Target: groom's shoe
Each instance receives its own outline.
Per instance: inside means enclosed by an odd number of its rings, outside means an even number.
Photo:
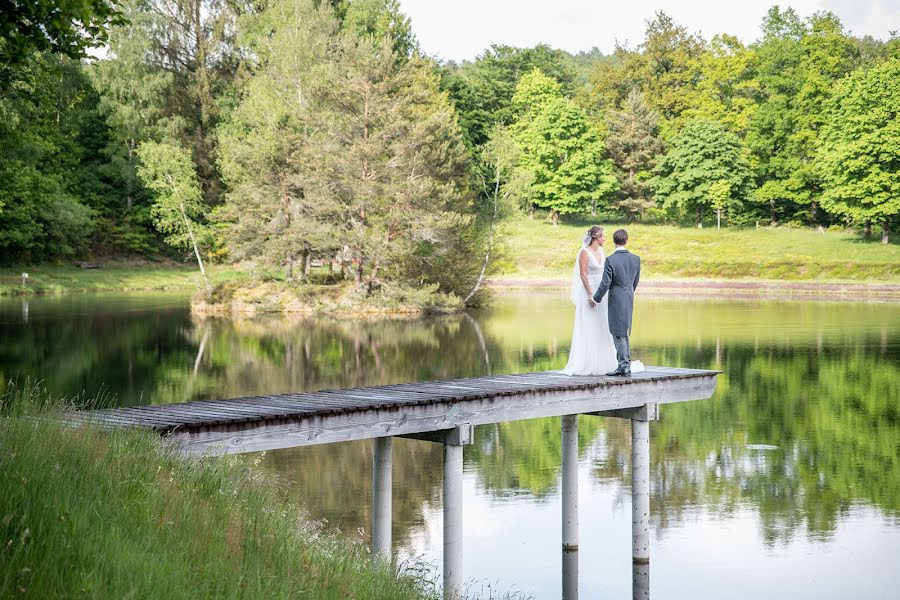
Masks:
[[[617,370],[607,373],[606,372],[606,376],[611,377],[626,376],[626,374],[631,374],[624,371],[617,369]]]

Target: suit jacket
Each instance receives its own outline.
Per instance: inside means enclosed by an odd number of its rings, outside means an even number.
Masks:
[[[625,250],[618,250],[607,257],[605,262],[603,278],[593,297],[595,301],[599,303],[605,294],[609,291],[608,312],[608,320],[610,333],[614,336],[630,336],[632,321],[634,292],[638,285],[640,274],[640,258]]]

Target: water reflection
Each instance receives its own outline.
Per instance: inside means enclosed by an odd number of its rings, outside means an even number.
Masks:
[[[562,553],[562,600],[578,600],[578,549],[571,550],[563,548]]]
[[[695,560],[685,548],[706,548],[711,538],[737,527],[745,547],[738,558],[751,568],[774,570],[772,556],[818,573],[815,583],[795,575],[794,596],[832,596],[838,572],[872,574],[857,595],[879,595],[900,583],[897,570],[873,568],[900,550],[900,309],[896,305],[660,300],[640,299],[636,312],[634,355],[648,363],[722,369],[718,390],[711,401],[663,407],[660,421],[651,427],[651,502],[655,590],[664,597],[679,597],[694,583],[678,580],[679,565],[711,583],[706,594],[751,597],[762,589],[749,577],[746,589],[716,588],[717,574],[705,553]],[[563,294],[531,294],[501,298],[491,310],[459,316],[410,321],[289,320],[285,319],[193,320],[183,298],[161,297],[36,299],[0,301],[0,377],[42,377],[51,389],[70,394],[107,387],[124,404],[175,401],[560,368],[566,361],[573,316]],[[559,564],[559,419],[546,419],[477,427],[474,445],[465,450],[466,574],[501,581],[539,597],[560,597],[560,570],[545,565]],[[630,588],[630,439],[627,422],[582,417],[579,429],[581,496],[581,591],[588,596],[619,597]],[[372,444],[356,442],[269,453],[263,463],[285,479],[287,493],[306,505],[313,516],[336,524],[350,535],[368,539]],[[441,463],[440,445],[399,439],[394,445],[394,540],[404,556],[422,555],[439,563]],[[797,556],[834,551],[851,547],[835,574],[823,573],[819,563],[800,565]],[[877,531],[873,538],[847,540],[850,531]]]
[[[632,567],[632,594],[633,600],[649,600],[650,596],[650,578],[649,573],[650,565],[644,564],[634,563]]]

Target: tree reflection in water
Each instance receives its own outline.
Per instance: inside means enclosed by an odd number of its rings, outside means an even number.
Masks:
[[[874,507],[890,520],[900,518],[900,309],[897,305],[746,301],[639,300],[635,316],[634,355],[649,364],[722,369],[718,390],[711,401],[664,407],[652,431],[652,513],[660,535],[701,509],[725,516],[747,507],[759,513],[764,541],[770,545],[788,541],[801,529],[814,539],[827,539],[845,514],[859,504]],[[500,297],[492,309],[464,315],[411,320],[287,319],[193,319],[180,298],[164,297],[30,299],[27,321],[18,301],[0,300],[0,374],[3,382],[15,377],[42,378],[53,391],[69,394],[106,388],[124,404],[155,403],[415,381],[561,368],[566,362],[572,323],[571,308],[561,293]],[[477,427],[475,444],[465,450],[465,470],[476,475],[481,492],[503,502],[522,497],[543,502],[557,493],[560,459],[558,418]],[[305,503],[314,517],[324,517],[351,533],[369,528],[371,443],[361,442],[268,453],[265,464],[286,479],[288,493]],[[440,446],[401,439],[394,446],[394,538],[402,545],[423,523],[423,514],[440,506]],[[594,480],[627,489],[630,456],[627,423],[582,416],[579,443],[582,459],[592,461]]]

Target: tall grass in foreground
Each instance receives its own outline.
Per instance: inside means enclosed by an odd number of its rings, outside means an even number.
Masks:
[[[92,427],[71,427],[60,422],[65,403],[50,397],[40,386],[9,384],[0,396],[0,598],[38,598],[73,597],[104,598],[388,598],[393,599],[434,597],[434,586],[415,571],[396,577],[391,567],[371,562],[367,549],[313,525],[278,493],[277,483],[257,470],[254,463],[238,458],[184,461],[165,448],[154,434],[138,431],[107,431]]]

